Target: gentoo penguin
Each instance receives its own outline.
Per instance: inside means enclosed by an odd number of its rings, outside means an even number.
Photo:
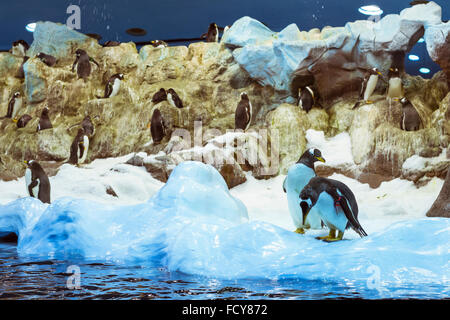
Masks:
[[[160,90],[155,93],[152,98],[152,103],[155,104],[156,104],[163,101],[167,100],[167,94],[164,88],[160,88]]]
[[[39,122],[37,128],[37,132],[47,129],[53,128],[48,114],[49,112],[49,110],[46,106],[42,111]]]
[[[180,109],[183,108],[183,105],[181,100],[175,90],[171,88],[167,90],[167,100],[173,107],[180,108]]]
[[[50,67],[54,66],[55,65],[57,61],[55,57],[41,52],[36,57],[40,59],[43,63]]]
[[[209,26],[207,33],[203,36],[206,36],[206,42],[218,42],[218,35],[219,37],[218,27],[216,23],[211,23]]]
[[[124,78],[124,76],[122,73],[118,73],[111,76],[108,81],[105,87],[105,91],[104,98],[108,98],[116,96],[120,89],[121,82]]]
[[[24,128],[32,118],[30,115],[26,114],[24,114],[18,119],[16,118],[12,121],[16,122],[17,127],[20,128]]]
[[[400,76],[400,72],[398,68],[390,68],[389,71],[389,83],[388,87],[387,98],[395,101],[399,101],[400,99],[404,97],[403,87],[402,82],[402,80]]]
[[[223,36],[230,28],[230,26],[228,25],[226,27],[225,25],[223,32]]]
[[[74,70],[76,64],[77,68],[77,73],[79,78],[83,78],[84,80],[89,76],[91,71],[91,67],[90,62],[94,62],[99,68],[99,64],[93,59],[88,56],[87,52],[81,49],[77,49],[76,52],[76,59],[72,67],[72,73]]]
[[[70,152],[69,163],[76,165],[84,163],[86,159],[89,147],[89,139],[87,135],[85,133],[83,128],[80,128],[77,133],[77,134],[72,143],[70,148]]]
[[[92,138],[95,133],[95,128],[93,123],[89,115],[87,115],[83,120],[81,124],[82,128],[83,128],[84,132],[88,137]]]
[[[252,105],[245,91],[241,94],[241,98],[240,102],[239,102],[235,112],[235,129],[247,130],[249,127],[251,122],[252,116]]]
[[[38,162],[33,160],[28,161],[24,161],[27,166],[25,173],[26,188],[28,192],[31,197],[37,198],[44,203],[50,203],[50,183],[48,177]]]
[[[320,150],[312,148],[305,151],[296,163],[289,168],[287,175],[283,183],[283,190],[287,193],[288,205],[293,224],[297,228],[294,232],[304,234],[304,228],[320,229],[322,225],[321,221],[314,211],[310,214],[307,221],[303,221],[300,205],[300,200],[299,195],[302,190],[312,178],[316,176],[314,168],[314,163],[318,161],[325,162],[325,160],[322,156]]]
[[[163,48],[168,46],[169,45],[165,42],[160,40],[152,40],[150,43],[153,47],[158,48]]]
[[[24,56],[23,59],[23,61],[18,71],[17,72],[16,77],[20,79],[24,79],[25,78],[24,69],[23,70],[24,65],[27,61],[29,58],[28,56]]]
[[[400,126],[402,130],[411,131],[415,131],[420,129],[421,119],[419,114],[410,101],[405,97],[403,97],[400,101],[402,105],[402,117],[401,121]]]
[[[15,118],[18,111],[22,106],[22,97],[20,93],[21,92],[15,92],[13,96],[9,102],[6,116],[2,117],[5,118],[9,118],[13,119]]]
[[[298,95],[298,106],[300,107],[307,112],[311,110],[314,105],[315,100],[314,99],[314,93],[312,89],[308,86],[307,86],[303,88],[299,88]]]
[[[317,238],[328,242],[342,240],[345,230],[350,227],[362,237],[367,235],[357,219],[358,215],[358,206],[354,195],[350,189],[343,183],[339,181],[322,177],[313,177],[300,193],[299,197],[301,201],[300,205],[304,222],[309,218],[309,214],[314,207],[318,215],[323,222],[330,230],[329,235],[324,237]],[[336,230],[340,231],[337,236],[335,234]]]
[[[354,105],[353,109],[357,108],[360,104],[360,101],[363,100],[366,104],[370,104],[374,102],[370,100],[369,100],[375,89],[377,85],[379,76],[382,76],[381,72],[376,68],[373,68],[368,70],[363,80],[360,92],[359,101]]]
[[[156,108],[153,112],[151,120],[151,124],[150,128],[151,134],[153,141],[154,144],[159,144],[164,137],[166,133],[165,132],[165,127],[164,120],[159,109]]]
[[[12,45],[12,49],[11,51],[13,55],[18,56],[26,56],[26,53],[29,48],[29,46],[27,42],[23,40],[17,40],[19,41],[14,41]]]

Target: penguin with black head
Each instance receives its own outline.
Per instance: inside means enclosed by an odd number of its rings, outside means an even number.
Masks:
[[[49,109],[46,107],[42,110],[39,122],[37,128],[37,132],[47,129],[53,128],[49,116]]]
[[[402,80],[399,68],[395,67],[390,67],[388,75],[389,79],[388,84],[387,98],[390,100],[398,101],[402,98],[404,97],[404,90],[402,82]]]
[[[83,120],[81,124],[85,134],[90,138],[91,138],[94,136],[95,132],[95,128],[90,116],[88,114]]]
[[[153,40],[149,43],[155,48],[163,48],[168,47],[168,44],[165,42],[161,40]]]
[[[314,93],[311,87],[310,86],[306,86],[303,88],[299,88],[298,95],[298,106],[300,107],[307,112],[311,110],[315,103],[315,98]]]
[[[351,228],[362,237],[367,236],[367,234],[362,227],[358,220],[358,207],[355,196],[348,186],[339,181],[322,177],[313,177],[303,189],[299,195],[302,212],[303,221],[307,220],[310,211],[314,208],[316,212],[322,221],[330,230],[329,235],[324,237],[317,238],[329,242],[342,240],[345,230]],[[339,232],[336,237],[336,230]]]
[[[244,131],[248,129],[249,128],[251,123],[253,110],[252,105],[246,92],[242,92],[244,93],[241,93],[241,98],[240,102],[239,102],[235,112],[235,129],[244,130]]]
[[[85,162],[89,148],[89,138],[87,134],[85,132],[83,128],[80,128],[77,133],[77,134],[72,143],[70,149],[70,155],[69,160],[68,162],[75,165],[83,164]]]
[[[91,72],[91,67],[90,62],[91,62],[95,63],[99,68],[99,64],[92,58],[90,58],[86,51],[81,49],[77,49],[75,53],[76,53],[76,59],[72,67],[72,72],[74,72],[75,66],[77,67],[77,71],[78,77],[83,79],[86,80],[89,76]]]
[[[22,96],[20,92],[15,92],[13,96],[10,100],[8,104],[7,114],[3,117],[1,119],[7,118],[14,119],[16,116],[19,110],[22,106],[22,100],[23,102]]]
[[[400,101],[402,105],[402,116],[400,124],[400,128],[403,130],[408,131],[415,131],[419,130],[422,122],[419,114],[415,108],[409,100],[405,97],[403,97]]]
[[[169,88],[167,91],[167,100],[172,106],[180,109],[183,108],[183,104],[182,101],[178,95],[173,88]]]
[[[30,196],[38,199],[44,203],[50,203],[50,183],[47,175],[41,166],[37,161],[33,160],[25,160],[24,162],[27,166],[25,173],[25,177],[26,187],[28,192]]]
[[[157,107],[153,112],[151,119],[150,129],[153,142],[153,144],[159,144],[166,134],[166,129],[165,125],[164,120],[160,111]]]
[[[381,72],[376,68],[374,66],[374,68],[367,70],[361,86],[359,101],[354,105],[353,109],[357,108],[360,104],[362,100],[363,100],[365,104],[372,104],[373,102],[370,98],[375,90],[378,82],[379,77],[382,76]]]
[[[27,52],[29,48],[29,44],[24,40],[16,40],[18,41],[14,41],[12,45],[11,53],[16,56],[22,56],[20,57],[26,56],[26,52]]]
[[[120,89],[121,83],[125,76],[121,73],[117,73],[117,74],[112,75],[109,79],[105,87],[105,91],[104,98],[109,98],[113,97],[117,95]]]
[[[205,37],[205,41],[208,42],[218,42],[219,33],[217,24],[215,23],[211,23],[208,28],[208,30],[206,34],[202,35],[202,37]]]
[[[167,93],[165,89],[164,88],[160,88],[153,96],[152,98],[152,102],[153,104],[157,104],[163,101],[166,101],[167,99]]]
[[[57,60],[55,57],[41,52],[36,57],[42,61],[45,64],[50,67],[52,67],[55,65],[56,65]]]

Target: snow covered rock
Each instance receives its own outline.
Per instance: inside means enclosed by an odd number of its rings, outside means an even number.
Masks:
[[[443,217],[450,218],[450,170],[450,166],[447,166],[447,173],[444,184],[440,193],[430,209],[426,215],[429,217]]]

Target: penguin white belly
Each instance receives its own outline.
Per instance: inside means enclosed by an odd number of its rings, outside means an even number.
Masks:
[[[15,101],[12,112],[12,114],[11,118],[14,119],[19,110],[22,106],[22,98],[16,98]]]
[[[249,102],[249,119],[245,129],[246,131],[250,126],[252,118],[252,105],[250,101]]]
[[[301,228],[308,226],[314,229],[321,229],[321,221],[315,209],[313,207],[308,216],[304,225],[303,223],[303,217],[302,210],[300,206],[301,199],[299,198],[300,193],[309,181],[315,174],[314,170],[302,164],[296,164],[289,169],[285,185],[288,201],[288,206],[291,217],[296,228]]]
[[[370,75],[364,94],[364,99],[365,101],[369,100],[369,99],[375,90],[378,80],[378,75]]]
[[[29,193],[29,191],[28,187],[31,183],[32,177],[32,173],[30,169],[28,167],[25,172],[25,179],[27,192],[30,196],[34,196],[33,195]]]
[[[36,178],[37,184],[34,188],[32,188],[33,197],[38,198],[39,195],[40,181],[41,180],[37,179]]]
[[[79,160],[78,162],[79,164],[83,164],[85,161],[86,160],[89,147],[89,138],[85,135],[83,138],[83,142],[84,150],[83,154],[81,158],[79,156]]]
[[[12,54],[16,56],[25,56],[25,49],[23,45],[21,44],[19,44],[17,45],[12,48]]]
[[[172,94],[170,93],[167,94],[167,99],[171,106],[175,107],[176,108],[177,108],[174,101],[172,97]]]
[[[110,96],[111,97],[113,97],[117,95],[120,89],[121,81],[119,79],[115,79],[113,85],[112,92]]]
[[[340,207],[335,208],[334,199],[330,195],[325,192],[322,192],[319,197],[314,207],[318,211],[319,217],[320,215],[322,221],[330,228],[334,229],[338,229],[339,231],[344,232],[347,226],[348,220],[343,211]]]
[[[399,98],[403,97],[402,86],[402,82],[401,78],[393,78],[389,79],[389,87],[387,96],[390,98]]]

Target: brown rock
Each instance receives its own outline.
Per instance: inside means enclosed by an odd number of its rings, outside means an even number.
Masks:
[[[425,216],[432,217],[443,217],[450,218],[450,170],[447,170],[446,178],[443,186],[437,198],[430,209]]]

